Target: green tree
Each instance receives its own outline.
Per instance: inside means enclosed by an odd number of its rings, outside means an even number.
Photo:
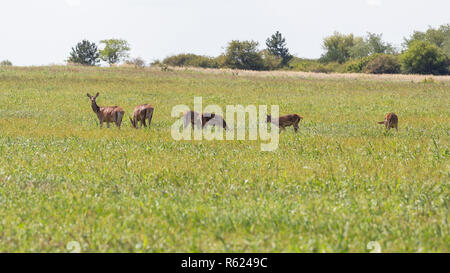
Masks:
[[[347,35],[336,32],[332,35],[324,38],[323,42],[322,47],[326,52],[321,56],[320,60],[323,62],[335,62],[342,63],[348,60],[351,56],[350,52],[352,47],[362,38],[355,38],[353,34],[349,34]]]
[[[289,52],[289,50],[286,46],[286,42],[285,39],[279,31],[276,31],[276,33],[266,40],[266,44],[268,52],[272,55],[278,57],[282,59],[280,66],[286,66],[288,63],[293,57]]]
[[[392,54],[396,53],[394,48],[390,43],[383,42],[382,38],[382,34],[377,34],[368,32],[366,37],[362,38],[358,37],[355,38],[355,42],[354,46],[350,50],[350,57],[355,58],[360,58],[379,53],[386,54]]]
[[[69,62],[92,66],[96,65],[99,61],[99,52],[97,47],[95,43],[92,42],[92,43],[87,40],[84,40],[80,42],[74,47],[72,47],[72,50],[68,59]]]
[[[127,58],[128,58],[130,49],[128,42],[122,39],[110,39],[108,40],[104,40],[100,41],[100,44],[104,44],[104,48],[100,51],[100,58],[104,61],[109,63],[110,65],[115,64]]]
[[[257,50],[258,42],[254,41],[243,41],[233,40],[228,44],[225,55],[225,63],[227,67],[235,69],[258,70],[264,70],[264,61],[262,57],[262,53]]]
[[[435,29],[430,26],[426,32],[416,31],[408,38],[403,39],[405,40],[403,46],[408,49],[412,43],[416,41],[425,41],[433,44],[442,49],[447,56],[450,56],[450,24],[445,24],[447,25],[442,25]]]
[[[0,62],[0,66],[12,66],[12,62],[8,60],[4,60]]]
[[[422,41],[418,40],[413,42],[409,44],[409,48],[404,52],[400,55],[400,61],[402,65],[403,70],[407,73],[428,74],[448,74],[448,62],[449,62],[448,58],[442,50],[434,44],[426,41]]]

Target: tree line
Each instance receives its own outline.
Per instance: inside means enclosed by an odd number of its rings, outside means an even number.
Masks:
[[[363,37],[336,32],[323,39],[322,46],[324,52],[319,59],[303,59],[292,55],[287,45],[285,37],[278,31],[266,39],[265,48],[261,49],[258,41],[248,40],[233,40],[229,42],[221,55],[214,57],[192,54],[179,54],[167,57],[161,61],[157,60],[149,65],[158,65],[166,69],[170,66],[213,68],[225,68],[251,70],[288,70],[314,72],[367,73],[379,74],[384,73],[401,73],[446,75],[450,74],[450,23],[436,28],[429,27],[427,31],[414,31],[410,37],[405,38],[400,49],[383,40],[382,34],[368,33]],[[68,64],[77,64],[91,66],[98,65],[101,60],[113,66],[119,63],[123,63],[137,67],[144,67],[147,63],[141,58],[129,58],[130,45],[126,40],[120,39],[100,40],[101,49],[93,42],[83,40],[73,47],[67,60]],[[4,60],[0,65],[13,65],[10,61]]]

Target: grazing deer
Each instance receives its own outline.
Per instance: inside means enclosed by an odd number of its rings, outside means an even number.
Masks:
[[[109,128],[109,123],[111,122],[115,122],[116,126],[120,129],[121,123],[125,112],[124,111],[120,106],[115,106],[99,107],[96,102],[96,98],[100,95],[99,94],[98,92],[95,96],[91,96],[88,92],[87,95],[90,99],[92,108],[94,112],[97,116],[99,120],[100,124],[100,128],[102,128],[103,122],[107,122],[107,128]]]
[[[184,130],[190,124],[191,124],[193,129],[195,125],[199,130],[201,128],[203,123],[202,119],[202,115],[197,112],[193,111],[187,111],[183,113]]]
[[[209,126],[217,126],[227,130],[229,130],[229,128],[226,123],[222,116],[218,115],[214,113],[202,113],[202,127]]]
[[[276,119],[272,118],[271,115],[267,115],[267,122],[272,122],[270,123],[276,124],[276,122],[278,119],[278,127],[280,128],[280,132],[281,130],[285,130],[285,127],[293,125],[295,133],[296,132],[297,132],[299,123],[303,118],[303,117],[297,114],[290,114],[288,115],[282,116],[277,119]]]
[[[148,120],[148,126],[150,127],[154,109],[150,104],[142,104],[137,106],[136,106],[133,113],[133,118],[129,118],[133,127],[137,128],[138,123],[140,122],[140,129],[142,126],[147,127],[146,120]]]
[[[384,124],[386,128],[386,130],[389,130],[391,128],[395,128],[398,132],[398,118],[396,114],[391,112],[385,116],[385,117],[384,121],[378,122],[378,124]]]

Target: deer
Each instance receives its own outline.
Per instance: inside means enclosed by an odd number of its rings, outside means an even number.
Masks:
[[[183,113],[183,117],[184,127],[185,129],[190,124],[191,124],[193,129],[195,127],[194,126],[199,129],[209,125],[214,126],[218,126],[226,129],[230,129],[229,128],[224,120],[221,115],[217,115],[214,113],[200,113],[193,111],[187,111]]]
[[[202,125],[203,123],[202,119],[202,115],[197,112],[189,110],[191,111],[188,111],[184,112],[182,118],[183,118],[184,130],[190,123],[192,126],[192,128],[196,127],[199,129],[203,127]]]
[[[131,123],[133,127],[137,129],[138,124],[140,121],[140,128],[142,128],[142,126],[147,127],[146,120],[148,120],[148,127],[150,127],[154,109],[150,104],[143,104],[136,106],[133,112],[133,118],[129,117]]]
[[[269,122],[276,125],[277,120],[278,122],[278,127],[280,128],[280,132],[281,130],[285,130],[285,127],[292,126],[294,127],[294,131],[297,132],[299,123],[303,118],[303,117],[297,114],[288,114],[290,115],[285,115],[280,117],[277,119],[272,118],[271,115],[267,115],[267,120],[268,124]]]
[[[222,116],[218,115],[214,113],[202,113],[202,118],[201,116],[202,123],[202,127],[211,126],[217,126],[222,128],[226,130],[229,130],[229,128],[226,123]]]
[[[97,116],[99,120],[101,129],[103,125],[103,121],[107,123],[107,128],[110,128],[109,123],[113,121],[120,130],[122,119],[125,113],[122,107],[118,106],[111,106],[101,107],[97,105],[96,100],[96,99],[99,95],[98,91],[95,96],[91,96],[88,92],[87,95],[91,102],[92,109]]]
[[[386,130],[390,130],[390,128],[395,128],[397,132],[398,130],[398,117],[395,113],[389,112],[385,117],[384,121],[378,122],[376,123],[380,124],[384,124],[386,128]]]

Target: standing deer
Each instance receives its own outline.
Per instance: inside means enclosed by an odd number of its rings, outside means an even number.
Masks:
[[[272,118],[271,115],[267,115],[267,122],[272,122],[270,123],[276,124],[276,122],[278,119],[278,127],[280,128],[280,132],[281,130],[285,130],[285,127],[293,125],[295,133],[296,132],[297,132],[299,123],[303,118],[303,117],[297,114],[290,114],[288,115],[282,116],[277,119],[276,119]]]
[[[89,98],[91,102],[92,109],[97,116],[99,120],[101,129],[103,125],[103,121],[107,123],[107,128],[109,128],[109,123],[111,122],[115,122],[116,126],[120,129],[121,123],[125,112],[124,111],[120,106],[113,106],[99,107],[96,102],[96,98],[100,95],[99,94],[98,92],[95,96],[91,96],[88,92],[87,95]]]
[[[395,128],[398,132],[398,118],[396,114],[391,112],[385,116],[385,117],[384,121],[378,122],[378,124],[384,124],[386,128],[386,130],[390,130],[390,128]]]
[[[199,130],[203,125],[202,115],[197,112],[193,111],[187,111],[183,113],[184,130],[189,124],[189,122],[192,126],[193,129],[195,125]]]
[[[136,106],[133,113],[133,118],[130,117],[130,119],[131,123],[134,128],[137,128],[138,123],[140,122],[140,127],[145,126],[143,127],[147,127],[146,120],[148,120],[148,126],[150,127],[154,109],[150,104],[142,104],[137,106]]]

